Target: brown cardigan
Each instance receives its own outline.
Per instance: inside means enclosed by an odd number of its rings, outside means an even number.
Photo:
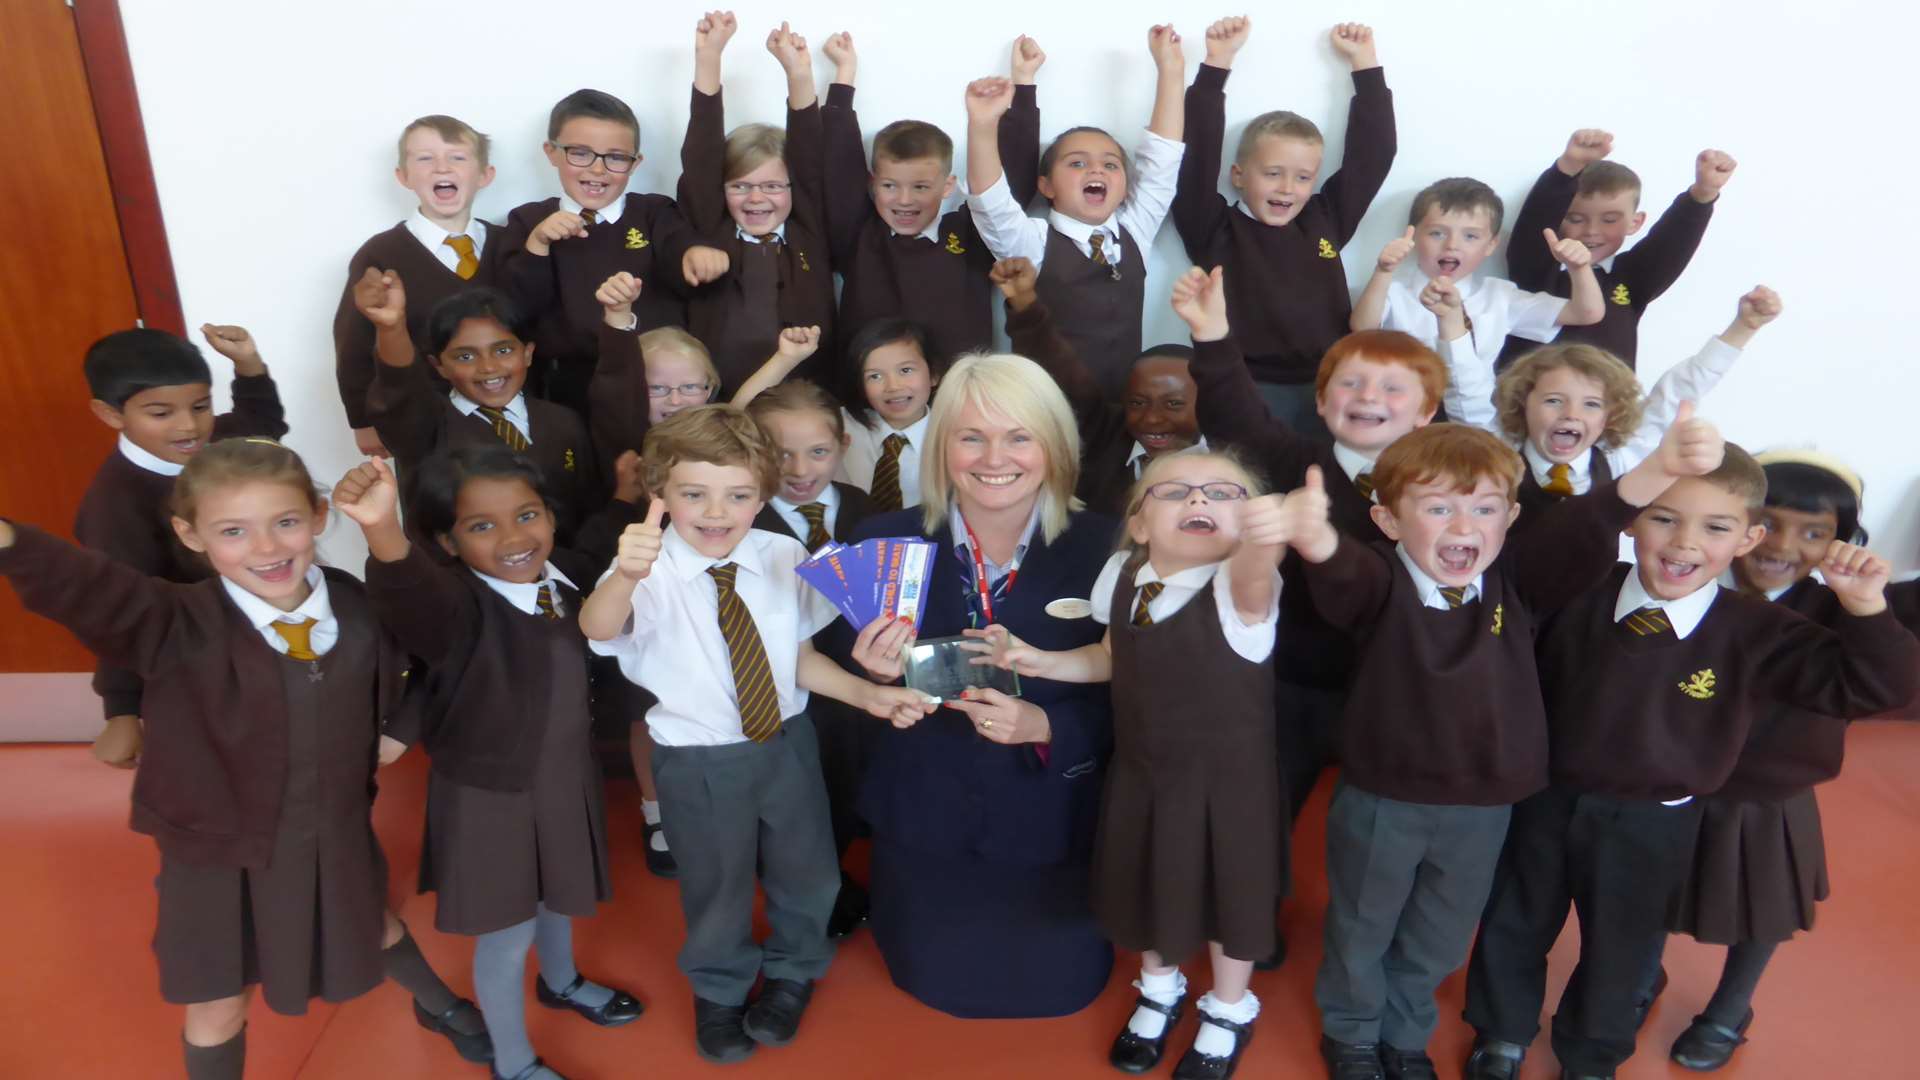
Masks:
[[[0,551],[0,573],[9,577],[26,608],[63,624],[103,659],[126,667],[145,680],[142,708],[148,731],[132,794],[131,827],[154,837],[164,856],[195,864],[257,868],[265,866],[272,852],[288,767],[288,739],[282,662],[214,577],[184,585],[151,578],[96,552],[73,546],[34,527],[15,525],[15,543]],[[324,776],[323,783],[370,782],[378,734],[387,725],[403,726],[408,659],[391,639],[382,634],[376,696],[364,717],[340,717],[339,722],[366,725],[367,776]],[[362,585],[343,571],[325,569],[330,598],[340,621],[370,626],[372,614]]]

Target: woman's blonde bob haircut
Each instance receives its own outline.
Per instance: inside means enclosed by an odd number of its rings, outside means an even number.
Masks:
[[[979,354],[963,357],[950,367],[937,388],[930,411],[926,439],[920,462],[924,530],[931,535],[947,525],[955,490],[947,471],[947,443],[965,406],[971,403],[983,413],[1000,418],[1035,437],[1046,455],[1047,467],[1039,494],[1040,525],[1049,544],[1067,529],[1069,513],[1082,507],[1073,495],[1079,475],[1080,438],[1071,409],[1056,382],[1034,361],[1012,354]]]

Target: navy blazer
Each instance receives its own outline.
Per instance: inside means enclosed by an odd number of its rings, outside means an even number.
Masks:
[[[1045,760],[1032,746],[1005,746],[982,738],[962,712],[942,708],[906,730],[887,728],[863,785],[859,810],[879,837],[924,851],[972,855],[1003,864],[1052,865],[1089,858],[1112,738],[1107,684],[1074,684],[1022,677],[1022,698],[1046,711],[1053,737]],[[1061,651],[1100,642],[1105,628],[1090,617],[1062,619],[1044,612],[1048,602],[1064,598],[1086,599],[1113,547],[1117,525],[1105,515],[1086,512],[1072,514],[1068,529],[1049,545],[1037,532],[1010,592],[995,605],[996,621],[1033,646]],[[925,534],[919,508],[871,517],[858,530],[856,537],[921,536],[940,545],[919,638],[958,636],[970,623],[966,596],[971,572],[956,555],[949,527]]]

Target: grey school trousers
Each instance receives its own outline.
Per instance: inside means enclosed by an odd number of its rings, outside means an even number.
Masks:
[[[1328,812],[1327,865],[1329,896],[1325,922],[1325,954],[1314,989],[1325,1035],[1345,1044],[1383,1043],[1405,1051],[1424,1051],[1437,1023],[1436,988],[1464,962],[1490,888],[1511,813],[1511,806],[1456,806],[1407,803],[1378,796],[1341,781]]]
[[[758,976],[803,981],[815,979],[825,973],[833,953],[825,928],[840,886],[839,869],[814,725],[805,712],[785,720],[778,732],[764,743],[745,742],[720,746],[656,746],[650,763],[662,805],[662,824],[678,867],[678,885],[688,938],[677,959],[696,996],[723,1005],[743,1005]],[[751,937],[756,880],[764,890],[770,932],[763,945]]]

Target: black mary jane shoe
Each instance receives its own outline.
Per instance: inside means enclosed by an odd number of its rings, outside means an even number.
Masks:
[[[694,1001],[696,1048],[702,1059],[715,1064],[727,1064],[743,1060],[752,1054],[757,1044],[745,1031],[743,1021],[747,1010],[745,1005],[724,1005],[695,996]]]
[[[1381,1045],[1376,1043],[1350,1044],[1344,1043],[1322,1034],[1320,1052],[1332,1080],[1383,1080],[1386,1075],[1381,1057]]]
[[[1221,1057],[1201,1053],[1191,1047],[1176,1065],[1172,1074],[1175,1080],[1227,1080],[1233,1075],[1239,1060],[1251,1039],[1253,1022],[1242,1023],[1219,1018],[1199,1010],[1201,1024],[1212,1024],[1230,1032],[1234,1038],[1234,1046],[1229,1056]]]
[[[1464,1080],[1518,1080],[1527,1048],[1518,1044],[1476,1035],[1471,1053],[1466,1062],[1463,1073]]]
[[[742,1021],[742,1028],[749,1038],[762,1045],[775,1047],[784,1046],[793,1040],[811,997],[812,981],[767,978],[754,1002],[747,1009]]]
[[[826,925],[826,936],[832,940],[842,939],[850,935],[869,919],[870,908],[869,895],[866,889],[843,872],[841,876],[841,885]]]
[[[1135,1006],[1160,1013],[1166,1019],[1160,1037],[1150,1039],[1132,1032],[1130,1027],[1124,1026],[1113,1042],[1109,1056],[1110,1064],[1120,1071],[1131,1074],[1142,1074],[1155,1068],[1162,1060],[1167,1039],[1183,1013],[1185,994],[1169,1006],[1148,998],[1143,994],[1137,998]]]
[[[1684,1068],[1695,1071],[1710,1071],[1719,1069],[1727,1063],[1737,1048],[1746,1042],[1745,1032],[1751,1024],[1754,1014],[1749,1008],[1737,1028],[1728,1028],[1702,1015],[1697,1016],[1672,1046],[1669,1058]]]
[[[531,1064],[518,1072],[512,1077],[503,1077],[497,1072],[490,1069],[490,1074],[497,1080],[532,1080],[544,1068],[550,1076],[563,1080],[568,1080],[537,1057]]]
[[[1423,1051],[1403,1051],[1383,1042],[1379,1047],[1379,1056],[1386,1080],[1438,1080],[1436,1068],[1429,1055]]]
[[[667,879],[677,879],[677,863],[671,850],[656,850],[651,842],[654,835],[662,830],[662,826],[658,824],[648,824],[643,821],[643,846],[644,858],[647,869],[655,876]]]
[[[418,1024],[428,1031],[445,1036],[464,1060],[476,1063],[490,1063],[494,1057],[492,1042],[474,1003],[461,997],[439,1015],[431,1014],[416,1000],[413,1004],[413,1013]],[[453,1025],[453,1018],[470,1012],[481,1028],[477,1034],[466,1034]]]
[[[1636,998],[1635,1004],[1636,1014],[1636,1031],[1643,1028],[1652,1008],[1669,984],[1668,975],[1663,965],[1658,970],[1656,978],[1647,991],[1647,996],[1643,998]]]
[[[570,999],[586,982],[585,975],[577,974],[575,979],[563,990],[557,993],[549,989],[544,978],[536,978],[537,1000],[544,1006],[556,1009],[570,1009],[601,1027],[618,1027],[638,1019],[644,1010],[643,1005],[629,993],[609,986],[612,995],[608,1002],[598,1007],[587,1006]]]

